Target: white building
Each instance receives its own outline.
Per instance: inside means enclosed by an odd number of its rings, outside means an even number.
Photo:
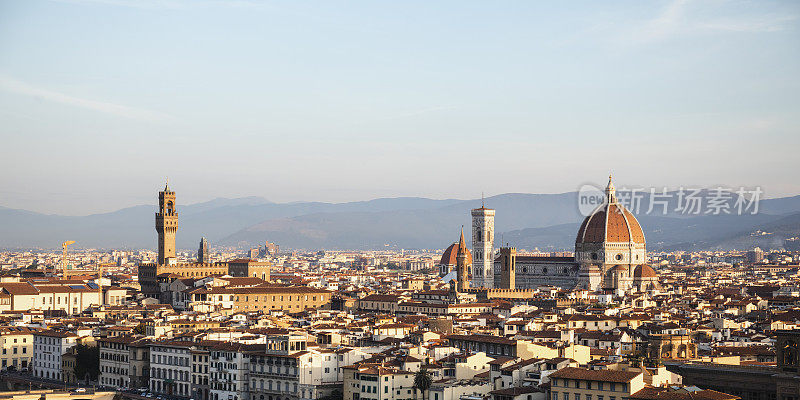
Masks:
[[[136,338],[125,336],[119,336],[117,337],[101,338],[97,340],[99,349],[99,367],[100,373],[98,378],[100,386],[117,389],[123,389],[131,387],[130,381],[131,377],[130,365],[130,349],[129,344],[137,339]]]
[[[248,345],[221,343],[220,344],[209,347],[209,400],[245,400],[249,399],[250,390],[249,385],[250,351],[254,351],[258,348],[264,350],[264,345]]]
[[[62,355],[77,344],[78,336],[72,333],[49,330],[43,330],[33,333],[34,344],[33,355],[33,372],[34,376],[41,378],[61,381],[63,379],[62,374]]]
[[[302,400],[313,400],[329,395],[336,389],[341,389],[344,377],[342,368],[362,361],[370,356],[369,354],[357,349],[344,348],[336,350],[321,350],[313,349],[303,354],[298,357],[299,367],[298,398]]]
[[[194,343],[186,341],[169,341],[163,342],[153,343],[150,348],[150,391],[157,393],[177,397],[189,398],[191,395],[191,349]]]

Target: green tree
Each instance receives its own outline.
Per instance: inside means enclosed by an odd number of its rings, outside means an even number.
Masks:
[[[133,330],[133,333],[136,334],[141,335],[145,335],[146,333],[146,328],[144,324],[142,323],[138,324]]]
[[[76,345],[76,359],[75,374],[77,379],[87,379],[96,380],[99,374],[99,346],[89,346],[82,344]]]
[[[415,374],[414,381],[414,388],[422,393],[422,399],[425,400],[425,392],[429,389],[432,384],[432,378],[425,367],[423,367]],[[416,396],[416,390],[415,393]]]

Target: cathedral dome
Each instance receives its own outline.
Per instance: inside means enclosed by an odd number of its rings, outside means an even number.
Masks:
[[[617,202],[614,187],[609,178],[609,185],[606,190],[607,201],[592,212],[589,216],[585,218],[579,229],[576,239],[576,244],[587,243],[620,243],[645,244],[645,238],[641,227],[634,215],[623,206]]]
[[[449,246],[444,252],[440,261],[440,265],[456,265],[457,261],[457,257],[459,248],[459,243],[457,242]],[[465,249],[467,256],[467,264],[472,264],[472,255],[469,249]]]
[[[644,264],[636,267],[634,271],[634,278],[656,278],[657,274],[653,268],[646,264]]]

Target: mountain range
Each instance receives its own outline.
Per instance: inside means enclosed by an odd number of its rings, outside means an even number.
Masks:
[[[269,241],[277,243],[284,248],[307,249],[380,249],[384,248],[441,249],[458,239],[461,226],[470,227],[470,209],[480,207],[482,200],[432,199],[412,197],[385,198],[366,201],[339,203],[310,202],[274,203],[259,197],[221,198],[201,203],[177,206],[180,219],[177,240],[178,248],[195,250],[203,235],[215,245],[250,247]],[[757,214],[737,215],[731,201],[732,214],[710,215],[685,215],[675,211],[678,206],[675,193],[671,193],[665,212],[645,212],[650,198],[646,193],[641,200],[644,205],[637,216],[644,230],[649,250],[707,250],[747,249],[757,246],[764,248],[798,248],[800,233],[800,196],[760,200]],[[63,240],[76,240],[78,248],[155,249],[154,215],[157,207],[153,204],[130,207],[107,213],[79,216],[48,215],[24,210],[0,207],[0,249],[57,248]],[[510,193],[485,198],[485,205],[496,210],[496,246],[507,244],[530,250],[572,250],[578,227],[583,218],[578,206],[579,195],[576,191],[558,194],[536,194]]]

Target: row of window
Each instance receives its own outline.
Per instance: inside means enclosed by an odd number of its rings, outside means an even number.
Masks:
[[[151,375],[153,378],[168,379],[172,379],[184,381],[189,381],[189,373],[185,371],[157,368],[151,368]]]
[[[573,380],[567,379],[553,379],[553,386],[558,387],[566,387],[564,388],[572,387],[580,389],[590,389],[616,391],[627,391],[628,387],[628,383],[620,383],[596,381]]]
[[[109,360],[121,362],[128,362],[128,355],[126,354],[117,354],[105,352],[101,352],[100,354],[100,358],[105,360]]]
[[[174,356],[168,355],[170,356],[164,355],[163,358],[161,354],[155,355],[151,354],[151,362],[157,364],[164,364],[180,366],[184,366],[188,367],[190,364],[188,356]]]
[[[12,354],[18,354],[19,350],[20,349],[16,346],[15,345],[12,349]],[[21,349],[21,353],[23,354],[27,354],[27,347],[20,347]],[[6,355],[8,350],[7,348],[3,348],[2,350],[2,354],[5,355]]]
[[[297,383],[292,383],[290,387],[290,382],[283,382],[283,386],[280,381],[274,381],[275,385],[273,389],[273,380],[267,380],[266,383],[263,379],[259,381],[253,380],[252,385],[253,390],[259,390],[263,391],[266,390],[271,391],[275,390],[280,392],[282,387],[284,392],[288,392],[297,393],[298,385]]]
[[[591,394],[585,394],[564,392],[560,393],[562,397],[559,399],[559,392],[553,391],[551,399],[553,400],[606,400],[604,395],[600,395],[594,396]],[[607,400],[617,400],[616,396],[609,396]],[[623,396],[622,400],[627,400],[627,398]]]
[[[12,338],[5,338],[4,336],[2,343],[4,344],[8,342],[10,340],[12,340]],[[17,337],[13,337],[13,342],[14,344],[18,343],[18,339]],[[27,338],[25,337],[23,337],[21,341],[21,343],[27,343]]]

